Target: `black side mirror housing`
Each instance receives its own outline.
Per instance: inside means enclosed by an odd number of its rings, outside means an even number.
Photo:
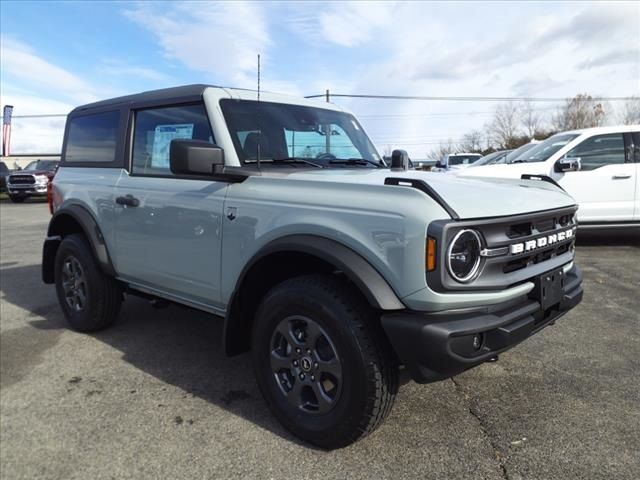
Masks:
[[[435,164],[435,167],[438,168],[445,168],[445,166],[441,161],[437,161]]]
[[[180,175],[214,175],[224,164],[224,153],[223,149],[206,141],[194,140],[173,139],[170,145],[170,168],[172,173]]]
[[[404,150],[398,150],[400,149],[392,151],[391,166],[391,171],[405,171],[409,169],[409,158],[407,152]]]

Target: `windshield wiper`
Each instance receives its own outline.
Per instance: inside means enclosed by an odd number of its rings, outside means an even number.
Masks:
[[[314,167],[321,168],[325,168],[321,165],[304,158],[298,157],[282,157],[284,158],[266,159],[261,159],[261,163],[268,164],[272,163],[273,164],[293,164],[300,163],[310,165]],[[245,163],[257,163],[257,160],[245,160]]]
[[[358,158],[349,158],[347,159],[333,159],[329,161],[330,164],[334,164],[357,165],[369,165],[369,164],[373,165],[377,168],[381,168],[380,164],[374,161],[366,159]]]

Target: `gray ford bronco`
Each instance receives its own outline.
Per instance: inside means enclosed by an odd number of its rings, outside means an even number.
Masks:
[[[195,85],[141,93],[78,107],[68,115],[60,166],[51,186],[50,202],[53,215],[43,247],[42,280],[55,286],[61,307],[72,328],[86,333],[112,325],[127,294],[177,303],[205,311],[224,321],[223,346],[229,356],[251,351],[257,383],[274,415],[295,435],[324,449],[346,446],[373,431],[390,412],[398,387],[399,370],[404,369],[415,382],[426,383],[445,379],[492,359],[558,319],[582,300],[581,273],[573,263],[577,205],[570,196],[547,179],[468,179],[407,169],[406,152],[396,151],[389,169],[354,116],[333,104],[264,93],[258,102],[253,91]]]

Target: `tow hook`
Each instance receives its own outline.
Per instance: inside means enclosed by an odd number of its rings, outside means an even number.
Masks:
[[[492,357],[487,360],[487,362],[493,363],[498,361],[500,356],[496,355]]]

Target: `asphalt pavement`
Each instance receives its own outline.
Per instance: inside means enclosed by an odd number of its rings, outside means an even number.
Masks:
[[[547,329],[500,357],[499,362],[486,364],[449,380],[429,385],[405,384],[401,388],[392,414],[376,433],[347,448],[328,453],[301,443],[281,427],[267,409],[254,380],[248,355],[226,359],[221,348],[222,323],[211,316],[176,306],[157,310],[141,299],[129,298],[124,304],[119,323],[106,331],[87,336],[67,329],[52,286],[40,282],[41,247],[49,217],[46,204],[35,200],[19,205],[0,202],[0,475],[1,479],[222,478],[306,478],[535,479],[638,479],[640,468],[640,234],[578,234],[577,261],[585,274],[583,303]]]

